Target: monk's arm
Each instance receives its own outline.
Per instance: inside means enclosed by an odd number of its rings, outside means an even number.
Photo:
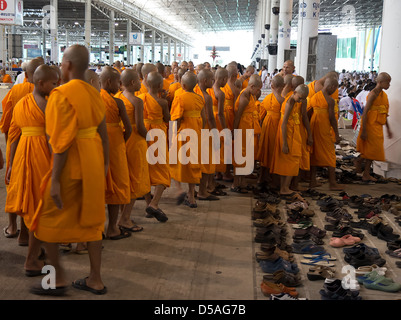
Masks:
[[[10,153],[9,168],[6,174],[6,180],[9,184],[12,168],[13,162],[15,155],[17,147],[19,143],[20,137],[12,143],[10,147]]]
[[[170,113],[168,105],[167,100],[163,99],[158,103],[161,105],[163,113],[163,120],[166,124],[167,123],[170,121]]]
[[[210,129],[213,129],[217,127],[215,118],[213,112],[213,102],[211,97],[209,96],[205,96],[205,110],[206,120],[209,125]]]
[[[312,145],[313,144],[312,131],[311,133],[310,123],[307,111],[307,100],[303,101],[301,108],[302,118],[303,124],[307,131],[308,137],[308,145]]]
[[[339,135],[338,124],[336,119],[335,110],[335,101],[332,99],[330,99],[328,103],[328,107],[329,117],[330,124],[334,131],[336,139],[336,143],[339,143],[340,139]]]
[[[135,105],[135,121],[137,130],[140,135],[146,139],[147,131],[147,130],[144,124],[143,111],[143,101],[139,99],[138,98],[139,102]]]
[[[123,123],[125,129],[124,134],[124,138],[126,142],[132,134],[132,126],[129,119],[125,106],[122,100],[118,99],[116,99],[119,110],[120,117]]]
[[[235,115],[234,122],[234,129],[238,129],[239,124],[244,110],[249,103],[249,96],[248,98],[244,92],[240,97],[238,108],[238,109]]]
[[[224,111],[225,96],[224,92],[219,92],[217,96],[218,100],[218,117],[221,125],[223,129],[227,128]]]
[[[103,150],[104,160],[104,165],[105,173],[104,171],[105,176],[107,175],[109,164],[109,142],[107,130],[106,119],[104,118],[102,122],[100,124],[97,129],[97,131],[99,134],[102,141]]]
[[[288,120],[293,108],[294,104],[294,100],[292,99],[290,99],[287,103],[287,104],[285,108],[285,113],[283,117],[282,128],[281,126],[282,132],[283,144],[282,151],[284,154],[288,154],[289,152],[287,138],[287,128]]]
[[[362,120],[362,124],[360,129],[361,131],[361,136],[360,136],[362,140],[366,140],[367,138],[367,122],[368,113],[373,104],[373,103],[377,97],[377,93],[373,90],[369,95],[367,101],[367,102],[363,111]]]
[[[68,154],[68,149],[62,153],[54,153],[53,159],[53,163],[51,183],[50,195],[58,209],[62,209],[63,207],[63,203],[61,197],[61,193],[60,180],[61,174],[66,162]]]

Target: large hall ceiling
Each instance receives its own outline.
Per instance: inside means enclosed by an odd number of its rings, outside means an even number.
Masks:
[[[114,4],[124,9],[116,12],[116,37],[126,35],[126,17],[131,15],[133,23],[133,31],[140,28],[141,23],[146,22],[148,31],[154,26],[167,34],[187,43],[194,41],[197,34],[211,32],[245,30],[254,30],[259,0],[92,0],[92,30],[93,36],[100,36],[107,37],[109,29],[108,18],[108,9]],[[357,27],[361,28],[381,25],[383,0],[321,0],[320,29],[330,29],[344,24],[345,11],[350,9],[355,10],[355,20],[350,22]],[[72,36],[78,36],[82,34],[85,21],[85,0],[58,0],[59,33],[66,29],[70,30]],[[24,0],[24,20],[25,32],[31,35],[35,28],[41,29],[40,22],[44,15],[42,8],[50,3],[50,0]],[[292,25],[296,29],[298,18],[299,0],[293,0],[293,18]]]

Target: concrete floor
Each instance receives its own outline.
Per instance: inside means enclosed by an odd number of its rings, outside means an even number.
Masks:
[[[215,202],[198,201],[198,208],[190,209],[183,205],[176,207],[174,197],[174,188],[169,188],[162,197],[161,206],[169,218],[168,223],[160,223],[153,219],[145,218],[145,201],[137,201],[132,214],[137,223],[144,227],[144,231],[134,234],[129,238],[116,241],[105,240],[102,258],[102,271],[104,283],[108,288],[108,293],[101,297],[71,287],[66,297],[59,298],[35,296],[29,293],[29,287],[39,282],[41,278],[29,278],[25,276],[23,266],[27,248],[18,246],[16,239],[8,239],[0,235],[0,300],[168,300],[269,300],[261,293],[260,284],[264,275],[255,259],[255,252],[260,251],[260,244],[254,243],[255,228],[251,219],[251,211],[256,201],[251,195],[239,195],[228,191],[228,195]],[[89,269],[88,256],[72,253],[62,254],[62,262],[71,281],[87,276]],[[401,195],[401,186],[393,183],[370,186],[347,185],[347,191],[350,195],[368,193],[375,197],[387,193]],[[298,263],[303,286],[296,288],[302,297],[311,300],[320,300],[319,290],[324,286],[322,281],[311,282],[306,277],[308,266]],[[377,247],[387,261],[388,276],[401,283],[401,269],[396,268],[395,259],[385,254],[386,243],[363,231],[367,237],[362,241],[367,245]],[[401,293],[392,294],[374,291],[362,287],[360,295],[366,300],[390,300],[401,299]],[[326,250],[337,258],[336,269],[338,277],[342,278],[341,267],[346,264],[343,259],[342,249],[332,249],[328,244],[331,232],[324,238]],[[312,219],[317,227],[324,228],[324,215],[316,205],[315,201],[311,201],[311,208],[315,210],[316,216]],[[5,185],[0,183],[0,206],[4,208],[6,195]],[[394,223],[394,215],[385,214],[394,230],[401,235],[401,228]],[[2,228],[7,225],[7,217],[4,213],[0,218],[0,224]],[[280,206],[283,220],[286,218],[283,202]],[[0,171],[0,181],[4,181],[5,169]],[[331,194],[325,185],[318,190]],[[3,137],[0,141],[1,150],[5,150]],[[342,134],[349,135],[349,131],[342,130]],[[293,227],[287,226],[291,236]],[[303,257],[296,255],[297,261]],[[293,243],[289,237],[288,244]]]

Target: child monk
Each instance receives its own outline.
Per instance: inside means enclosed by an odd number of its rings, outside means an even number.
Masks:
[[[242,90],[246,89],[248,85],[250,78],[255,72],[255,67],[251,65],[246,68],[244,73],[239,79],[242,84]]]
[[[313,114],[311,120],[311,126],[314,144],[311,153],[311,177],[310,188],[314,188],[319,186],[316,180],[316,175],[317,167],[327,167],[329,176],[329,186],[331,191],[339,191],[344,190],[342,186],[337,184],[335,171],[336,165],[336,160],[335,145],[332,139],[331,130],[335,131],[337,144],[340,140],[337,121],[335,115],[335,101],[331,96],[338,88],[338,81],[334,78],[327,78],[323,88],[310,99],[310,107],[313,108]]]
[[[51,169],[42,181],[42,197],[31,224],[31,229],[39,240],[46,242],[47,261],[54,267],[56,272],[55,289],[44,289],[41,285],[31,288],[31,293],[43,295],[65,295],[68,283],[65,272],[60,263],[58,249],[58,243],[71,243],[88,242],[88,248],[90,263],[90,272],[88,277],[73,282],[73,287],[97,294],[105,294],[107,290],[103,283],[101,275],[101,261],[102,237],[105,221],[105,178],[109,162],[108,150],[109,150],[104,104],[97,90],[85,82],[85,72],[89,63],[89,51],[82,45],[73,45],[64,52],[62,63],[62,76],[65,84],[53,90],[47,103],[45,115],[46,122],[45,126],[52,152]]]
[[[256,99],[255,97],[262,88],[262,81],[258,75],[251,75],[247,88],[240,93],[235,105],[235,111],[234,130],[239,129],[241,130],[242,140],[242,157],[246,157],[246,130],[250,129],[254,130],[254,147],[258,151],[257,140],[257,135],[259,135],[261,131],[260,124],[258,120],[258,115],[256,115]],[[233,164],[235,169],[234,176],[234,180],[231,189],[232,192],[241,193],[249,193],[246,189],[244,177],[237,174],[236,172],[238,167],[243,167],[247,164],[237,164],[234,158]]]
[[[131,198],[131,202],[123,206],[122,214],[119,220],[118,224],[123,230],[127,230],[131,232],[138,232],[143,230],[143,227],[137,225],[131,218],[131,212],[137,198],[145,197],[146,202],[150,204],[150,190],[151,190],[149,174],[149,167],[146,157],[147,145],[146,138],[147,132],[143,118],[143,101],[134,95],[141,85],[138,73],[135,70],[127,69],[122,72],[121,80],[124,87],[124,91],[118,93],[115,97],[120,99],[124,102],[128,116],[132,125],[133,131],[126,143],[126,148],[128,165],[130,182]]]
[[[35,86],[33,93],[28,94],[18,102],[14,108],[13,116],[9,132],[10,156],[9,167],[6,176],[6,180],[8,184],[5,211],[15,213],[19,215],[24,219],[24,223],[29,231],[29,243],[27,255],[24,266],[26,276],[36,276],[41,275],[41,271],[43,267],[43,262],[38,259],[41,247],[41,243],[33,234],[31,230],[31,223],[36,209],[39,203],[41,197],[40,192],[40,187],[41,181],[48,171],[50,166],[50,151],[45,132],[45,110],[47,102],[47,97],[56,86],[59,79],[58,73],[51,67],[46,65],[42,65],[35,70],[33,81]]]
[[[299,173],[300,161],[302,154],[301,146],[302,140],[300,132],[301,110],[302,102],[307,99],[308,93],[309,91],[306,85],[301,84],[297,86],[294,92],[286,98],[282,105],[281,112],[281,117],[276,137],[276,141],[270,173],[276,174],[280,176],[280,193],[281,197],[287,200],[302,200],[297,193],[290,190],[290,185],[292,178],[298,176]]]
[[[201,96],[193,92],[193,88],[197,85],[197,78],[195,74],[191,72],[186,72],[182,78],[182,87],[184,92],[174,98],[171,110],[171,120],[177,122],[177,138],[174,142],[177,147],[178,155],[176,164],[170,164],[171,177],[175,180],[182,183],[188,183],[188,192],[184,203],[191,208],[196,208],[197,206],[195,199],[195,186],[200,183],[202,177],[201,166],[201,132],[203,124],[201,113],[204,106],[204,102]],[[185,129],[191,129],[195,131],[197,136],[197,150],[188,149],[190,154],[183,155],[180,153],[181,147],[190,141],[188,136],[186,141],[180,141],[180,133]],[[183,159],[189,156],[189,162],[185,165]]]
[[[139,95],[138,98],[142,99],[144,107],[144,121],[146,129],[152,140],[148,141],[148,147],[152,146],[155,142],[155,138],[150,131],[152,129],[160,129],[164,134],[162,145],[165,146],[166,150],[157,150],[152,156],[158,157],[155,164],[149,164],[150,185],[155,187],[154,195],[146,210],[147,214],[151,215],[161,222],[166,222],[168,219],[167,215],[159,208],[159,203],[165,189],[170,186],[170,182],[171,180],[168,162],[167,137],[168,137],[166,123],[168,123],[170,119],[170,115],[167,100],[159,97],[159,93],[161,92],[163,83],[163,77],[155,70],[145,75],[144,80],[145,84],[149,92],[147,93]],[[144,68],[148,65],[146,64],[143,68]],[[144,75],[146,73],[142,70]]]
[[[259,148],[257,158],[260,162],[261,169],[259,179],[259,183],[268,182],[269,170],[271,167],[275,144],[277,131],[281,116],[280,110],[284,99],[281,94],[284,87],[284,78],[278,75],[272,79],[271,83],[272,93],[265,97],[261,105],[261,117],[263,120],[259,144]]]
[[[27,64],[26,75],[27,81],[13,86],[2,101],[2,107],[3,113],[0,122],[0,130],[5,134],[6,146],[5,161],[6,159],[6,172],[8,171],[8,167],[10,155],[10,144],[7,143],[8,137],[8,133],[10,126],[14,108],[18,101],[34,90],[33,77],[35,71],[43,62],[39,59],[33,59]],[[19,236],[18,241],[20,245],[27,245],[29,241],[29,237],[27,229],[24,224],[21,217],[21,231],[17,231],[17,215],[13,213],[8,213],[9,221],[9,225],[2,230],[6,238],[13,238]],[[6,182],[6,189],[8,184]]]
[[[186,71],[184,69],[180,68],[179,68],[176,75],[176,81],[171,84],[170,85],[168,91],[167,98],[169,105],[170,109],[176,92],[180,89],[181,89],[181,80]]]
[[[110,163],[109,170],[106,177],[106,203],[108,207],[109,218],[108,225],[106,232],[106,238],[113,240],[117,240],[131,236],[131,233],[120,229],[117,224],[120,206],[130,203],[131,199],[130,194],[130,184],[126,148],[126,142],[129,138],[132,132],[132,127],[123,102],[119,99],[112,97],[119,91],[120,85],[120,75],[116,69],[106,66],[100,75],[101,89],[100,94],[106,108],[106,121],[110,147]],[[123,131],[120,124],[121,120],[125,130]]]
[[[387,94],[382,90],[387,90],[390,88],[391,76],[387,73],[383,72],[378,75],[376,82],[376,87],[370,93],[367,98],[367,101],[363,113],[359,135],[357,141],[357,151],[361,153],[360,158],[357,159],[356,166],[362,169],[361,165],[362,159],[366,160],[365,166],[363,169],[362,183],[373,183],[377,181],[370,173],[371,166],[373,161],[386,161],[384,149],[384,143],[383,126],[386,126],[389,140],[392,138],[392,131],[391,131],[387,120],[389,109],[389,103]]]
[[[213,102],[213,111],[216,121],[216,125],[219,132],[223,131],[224,129],[228,129],[227,121],[225,117],[225,93],[222,89],[226,86],[228,79],[228,71],[224,68],[218,68],[215,73],[214,79],[215,79],[213,86],[208,92],[212,98]],[[220,139],[220,163],[216,165],[216,179],[221,181],[223,177],[222,174],[226,172],[226,166],[224,156],[225,139],[223,135]],[[225,195],[224,191],[215,188],[215,190],[211,190],[211,193],[218,196],[221,195]],[[230,135],[232,130],[227,130],[230,131]],[[227,147],[231,147],[230,145]]]

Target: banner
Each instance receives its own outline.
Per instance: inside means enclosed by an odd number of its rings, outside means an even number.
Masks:
[[[23,25],[23,0],[0,0],[0,25]]]
[[[143,45],[144,43],[144,37],[143,33],[139,32],[131,32],[130,35],[129,40],[129,44],[132,45]]]

